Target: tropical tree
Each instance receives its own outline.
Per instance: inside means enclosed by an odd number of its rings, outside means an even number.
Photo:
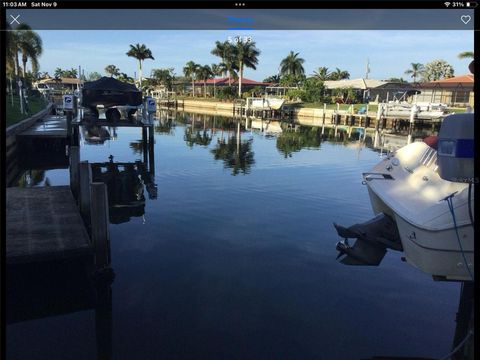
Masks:
[[[340,80],[349,79],[350,77],[350,75],[348,71],[342,70],[337,67],[329,76],[328,80]]]
[[[198,79],[202,80],[204,85],[204,97],[208,96],[207,95],[206,86],[206,81],[211,78],[212,78],[214,74],[213,74],[212,70],[209,65],[203,65],[205,66],[200,66],[197,72]]]
[[[39,35],[35,32],[26,24],[20,24],[16,30],[17,36],[16,40],[18,49],[22,54],[23,76],[27,73],[26,66],[28,60],[30,60],[32,67],[32,72],[37,73],[39,68],[38,59],[42,53],[43,50],[42,45],[42,41]]]
[[[421,76],[425,69],[424,65],[420,63],[411,63],[411,68],[406,70],[405,73],[407,75],[411,75],[412,79],[413,77],[413,82],[416,83],[416,79],[420,76]]]
[[[68,70],[64,70],[58,67],[57,67],[54,72],[54,77],[58,79],[63,77],[66,78],[77,78],[78,74],[78,73],[77,69],[73,68],[72,68]]]
[[[166,89],[171,89],[174,78],[173,73],[173,68],[166,68],[162,69],[153,69],[151,72],[151,77],[153,78],[156,85],[161,84],[159,85],[163,85],[168,88]]]
[[[295,53],[291,50],[290,53],[281,61],[280,66],[280,75],[304,75],[305,72],[303,67],[304,59],[299,57],[299,53]]]
[[[154,60],[151,50],[147,48],[145,44],[140,44],[138,43],[135,45],[130,44],[130,49],[126,54],[127,56],[132,57],[138,60],[139,64],[139,75],[140,89],[142,86],[142,69],[143,61],[147,59],[151,59]]]
[[[434,61],[427,63],[422,74],[424,80],[429,81],[434,81],[454,77],[454,70],[452,66],[443,60],[434,60]]]
[[[324,81],[329,80],[331,75],[329,71],[328,72],[328,67],[320,67],[315,71],[314,71],[313,75],[317,80]]]
[[[102,77],[100,73],[96,72],[91,72],[88,76],[88,81],[94,81],[100,79]]]
[[[127,74],[122,72],[122,73],[119,74],[117,78],[119,81],[131,83],[133,84],[134,83],[134,79],[133,78],[128,76]]]
[[[54,71],[54,77],[57,78],[61,78],[63,75],[64,70],[60,69],[62,68],[57,67]]]
[[[392,77],[386,80],[386,81],[390,82],[399,83],[407,83],[407,81],[405,79],[401,78]]]
[[[195,81],[200,65],[192,61],[189,61],[183,69],[184,75],[191,80],[192,84],[192,95],[194,98],[195,94]]]
[[[224,71],[225,67],[221,64],[212,64],[210,67],[213,76],[214,82],[214,99],[216,96],[216,82],[215,80],[216,76],[221,76]]]
[[[256,48],[256,45],[254,41],[248,42],[244,42],[238,41],[235,47],[235,53],[236,61],[238,68],[239,72],[238,87],[238,96],[241,97],[242,85],[243,72],[245,67],[251,68],[255,70],[258,63],[258,57],[260,54],[260,50]]]
[[[118,77],[120,74],[120,70],[114,65],[107,65],[105,68],[105,72],[112,77]]]
[[[11,29],[11,27],[7,22],[6,35],[6,44],[5,48],[6,64],[6,70],[8,77],[12,77],[17,74],[16,63],[16,57],[18,61],[18,57],[17,36],[17,33]]]
[[[273,75],[271,76],[270,76],[264,79],[263,82],[269,83],[273,83],[278,84],[280,81],[280,75]]]
[[[224,42],[216,41],[215,44],[215,48],[211,50],[211,54],[220,57],[221,61],[221,63],[225,64],[228,56],[231,51],[232,46],[230,42],[226,41]],[[228,69],[225,66],[223,70],[225,74]]]
[[[216,46],[211,52],[212,54],[217,56],[221,58],[221,62],[220,65],[224,74],[228,74],[228,79],[229,87],[231,84],[231,79],[237,79],[238,64],[237,59],[237,50],[234,45],[227,41],[224,42],[216,41]]]
[[[458,54],[458,56],[459,59],[467,59],[465,58],[471,59],[469,58],[473,59],[474,57],[474,52],[472,51],[465,51]]]

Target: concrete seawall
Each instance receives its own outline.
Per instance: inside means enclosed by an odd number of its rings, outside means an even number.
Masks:
[[[42,110],[28,118],[23,120],[16,124],[7,127],[5,140],[6,160],[7,174],[15,174],[19,172],[14,169],[19,165],[15,158],[17,147],[16,135],[19,134],[34,125],[35,123],[43,118],[50,113],[53,105],[51,102],[46,108]],[[9,183],[9,179],[7,179],[7,184]]]
[[[216,101],[190,100],[186,99],[184,100],[179,100],[179,104],[183,104],[183,110],[188,111],[197,112],[207,114],[227,115],[228,116],[233,114],[234,107],[233,103]],[[323,119],[324,110],[321,108],[295,108],[294,113],[295,119],[299,119],[303,118],[308,119]],[[345,115],[350,113],[345,110],[336,111],[332,109],[327,109],[325,112],[325,117],[329,120],[334,113]],[[375,116],[370,111],[369,116]]]

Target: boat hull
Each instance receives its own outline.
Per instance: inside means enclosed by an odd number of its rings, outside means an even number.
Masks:
[[[417,227],[411,224],[396,214],[395,219],[407,262],[417,268],[435,277],[451,280],[467,281],[472,280],[470,276],[469,271],[474,274],[474,231],[472,226],[464,226],[459,228],[458,231],[463,250],[463,255],[458,242],[454,228],[438,231],[429,231]],[[464,256],[467,261],[468,270],[465,263]]]
[[[368,190],[371,204],[375,214],[383,213],[395,220],[406,259],[408,263],[436,278],[464,281],[470,280],[474,267],[474,230],[468,213],[473,210],[472,205],[474,201],[474,193],[468,196],[468,184],[451,182],[441,179],[437,172],[436,151],[422,141],[405,146],[380,162],[368,173],[363,174]],[[442,200],[451,197],[456,221],[454,222],[447,202]],[[458,231],[458,239],[455,229],[455,223]]]

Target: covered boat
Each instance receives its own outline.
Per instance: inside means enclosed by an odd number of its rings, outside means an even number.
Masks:
[[[142,105],[142,93],[135,85],[120,81],[111,77],[103,77],[95,81],[87,82],[83,85],[81,105],[89,109],[98,115],[97,105],[105,108],[105,109],[114,107],[123,106],[135,108]],[[129,116],[136,111],[136,109],[132,109],[129,113]]]

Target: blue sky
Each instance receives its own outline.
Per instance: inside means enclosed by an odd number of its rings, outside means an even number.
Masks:
[[[179,31],[84,31],[45,31],[38,31],[44,42],[44,52],[40,59],[41,71],[47,71],[52,75],[56,67],[67,68],[82,66],[86,74],[95,71],[104,74],[105,65],[114,64],[132,77],[138,66],[136,60],[125,55],[129,48],[129,44],[144,43],[152,50],[155,60],[147,60],[144,64],[144,75],[148,76],[153,68],[174,68],[177,75],[182,75],[182,69],[186,62],[192,60],[201,64],[219,63],[219,58],[210,54],[216,40],[225,41],[228,36],[243,35],[251,35],[261,52],[256,70],[247,69],[244,76],[256,80],[262,80],[266,77],[277,73],[280,61],[292,50],[300,53],[300,57],[305,59],[304,67],[308,76],[320,66],[326,66],[332,69],[336,67],[349,71],[352,78],[364,77],[367,58],[370,62],[370,78],[383,79],[394,77],[408,78],[404,73],[412,62],[426,63],[436,59],[444,59],[454,67],[456,76],[468,73],[468,60],[460,60],[456,57],[460,52],[473,50],[474,31],[399,31],[395,30],[369,31],[277,31]]]

